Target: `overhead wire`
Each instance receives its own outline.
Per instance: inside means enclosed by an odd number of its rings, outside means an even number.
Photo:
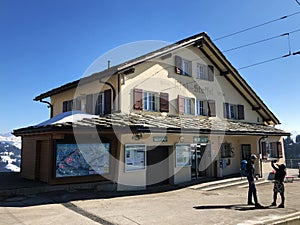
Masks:
[[[279,38],[284,36],[288,36],[289,46],[289,50],[290,48],[290,44],[289,35],[296,32],[300,32],[300,29],[299,29],[279,35],[278,35],[268,38],[264,39],[254,42],[239,46],[225,50],[222,52],[227,52],[235,50],[246,47],[257,44],[268,41],[274,39]]]
[[[247,68],[255,66],[266,63],[280,59],[288,57],[292,55],[290,52],[289,54],[288,54],[278,57],[263,61],[249,65],[238,68],[237,70],[241,70]]]
[[[295,15],[300,14],[300,11],[287,15],[281,17],[270,21],[268,21],[264,23],[250,27],[233,33],[226,35],[220,37],[213,40],[214,41],[216,41],[227,38],[231,36],[232,36],[248,31],[259,27],[264,26],[268,24],[276,22],[280,20],[287,19],[285,18],[291,17]]]

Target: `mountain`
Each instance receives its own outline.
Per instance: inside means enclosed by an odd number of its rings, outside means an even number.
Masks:
[[[20,170],[21,156],[21,151],[19,147],[21,146],[21,139],[13,136],[14,135],[8,134],[1,134],[0,137],[0,172],[19,172]]]
[[[0,134],[0,142],[5,142],[10,143],[10,144],[15,146],[20,149],[21,149],[21,139],[20,137],[16,137],[10,133],[5,133],[7,134]]]

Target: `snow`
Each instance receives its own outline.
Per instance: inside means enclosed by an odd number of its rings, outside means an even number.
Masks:
[[[20,172],[20,167],[17,166],[13,164],[7,164],[5,167],[5,169],[9,170],[13,172]]]
[[[3,142],[12,144],[13,145],[20,149],[21,147],[21,137],[16,137],[13,135],[9,133],[5,134],[0,134],[0,142],[2,142],[3,144]]]
[[[89,118],[89,119],[97,117],[97,116],[85,113],[86,112],[78,111],[69,111],[60,114],[54,117],[39,124],[34,126],[34,127],[38,127],[50,125],[62,123],[71,122],[76,122],[81,120],[85,118]]]

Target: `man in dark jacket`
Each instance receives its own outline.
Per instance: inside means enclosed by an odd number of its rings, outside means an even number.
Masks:
[[[249,159],[247,165],[247,175],[248,173],[247,179],[249,184],[248,193],[248,205],[255,205],[255,208],[262,208],[262,206],[258,203],[256,187],[255,182],[258,178],[255,174],[255,170],[254,163],[257,158],[258,157],[254,154],[252,154]],[[252,201],[252,196],[254,199],[254,204]]]
[[[284,203],[285,199],[284,192],[284,179],[286,175],[286,170],[285,172],[286,166],[283,164],[279,165],[277,164],[278,167],[277,167],[273,164],[277,161],[271,161],[271,165],[275,171],[274,183],[273,196],[273,204],[272,202],[271,206],[276,206],[277,194],[280,193],[281,197],[281,204],[277,207],[280,208],[284,208]]]

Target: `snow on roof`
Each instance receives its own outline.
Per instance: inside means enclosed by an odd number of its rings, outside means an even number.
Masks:
[[[69,111],[57,115],[53,117],[52,118],[34,126],[35,127],[39,127],[56,124],[60,124],[64,123],[71,122],[71,123],[83,120],[84,118],[88,118],[89,119],[97,117],[96,115],[87,114],[87,113],[80,111]]]

